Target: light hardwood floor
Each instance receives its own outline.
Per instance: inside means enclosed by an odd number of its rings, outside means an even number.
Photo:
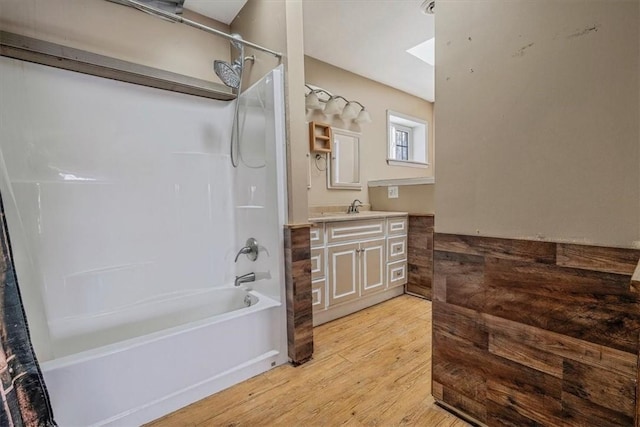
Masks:
[[[193,404],[149,424],[154,427],[177,426],[380,426],[409,425],[431,427],[461,427],[467,424],[433,404],[431,393],[431,302],[404,295],[378,305],[318,327],[314,329],[315,351],[312,361],[298,367],[284,365]]]

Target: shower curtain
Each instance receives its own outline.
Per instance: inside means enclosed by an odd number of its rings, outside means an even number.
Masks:
[[[0,407],[0,426],[16,427],[25,426],[56,426],[44,381],[31,344],[26,318],[17,282],[2,199],[0,194],[0,394],[2,401]]]

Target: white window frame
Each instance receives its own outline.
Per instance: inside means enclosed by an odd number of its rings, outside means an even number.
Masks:
[[[428,139],[428,122],[418,118],[390,110],[387,110],[387,138],[388,142],[387,147],[387,164],[394,166],[398,166],[427,168],[429,164],[428,159],[429,148]],[[395,159],[395,128],[409,132],[409,160]],[[424,142],[424,145],[420,145]]]
[[[407,145],[408,149],[407,153],[408,159],[396,159],[402,161],[408,161],[412,158],[413,144],[413,128],[395,123],[392,122],[389,128],[390,136],[390,145],[389,158],[394,158],[397,151],[396,132],[399,131],[403,131],[407,133],[408,137]]]

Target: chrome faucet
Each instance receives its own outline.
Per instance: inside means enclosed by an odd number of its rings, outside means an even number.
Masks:
[[[348,209],[347,212],[348,214],[357,213],[355,214],[359,213],[358,207],[363,206],[363,205],[361,201],[357,199],[355,199],[351,204]],[[360,205],[356,205],[357,202]]]
[[[255,261],[258,257],[258,242],[253,238],[249,238],[246,242],[244,247],[240,249],[235,258],[235,262],[237,262],[240,255],[245,253],[251,261]]]
[[[238,287],[240,284],[249,282],[253,282],[257,279],[255,273],[251,272],[240,276],[236,276],[234,283],[234,286]]]

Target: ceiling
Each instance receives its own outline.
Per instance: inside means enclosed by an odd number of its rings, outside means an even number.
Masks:
[[[435,36],[433,15],[426,15],[421,12],[420,7],[424,0],[303,0],[304,20],[304,54],[430,101],[434,102],[434,67],[420,60],[405,51]]]
[[[186,0],[184,4],[185,8],[209,17],[229,25],[248,0]]]
[[[434,67],[420,60],[405,51],[435,36],[434,15],[422,14],[420,7],[424,0],[303,0],[304,26],[304,49],[306,55],[427,100],[434,102]],[[247,0],[186,0],[184,7],[229,24]]]

